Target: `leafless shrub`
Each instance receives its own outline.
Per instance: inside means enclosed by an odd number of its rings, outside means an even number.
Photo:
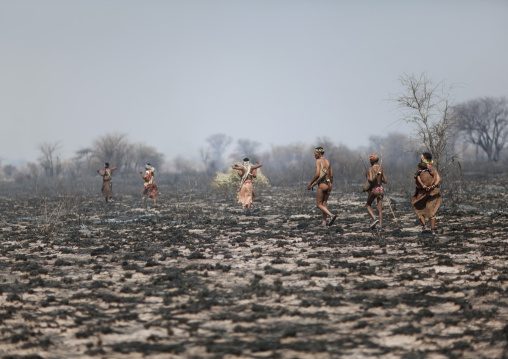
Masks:
[[[52,200],[46,195],[44,195],[39,198],[38,205],[39,214],[36,218],[36,233],[46,238],[51,236],[64,221],[62,217],[72,211],[75,206],[75,197],[67,195],[58,197],[54,200]]]

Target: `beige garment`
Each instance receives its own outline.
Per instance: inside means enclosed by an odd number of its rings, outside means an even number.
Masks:
[[[412,206],[414,211],[420,219],[424,218],[426,220],[434,218],[440,206],[442,198],[441,197],[441,192],[439,187],[433,188],[432,190],[428,191],[420,186],[417,178],[415,178],[417,187],[412,200]],[[426,171],[419,174],[420,178],[423,184],[428,187],[432,186],[434,182],[434,176],[437,172],[434,168],[430,172]]]
[[[245,206],[252,203],[256,198],[254,192],[252,181],[248,180],[243,183],[243,184],[238,194],[238,202],[242,203],[244,207]]]
[[[111,180],[107,180],[102,183],[101,189],[103,197],[107,198],[111,198],[113,195],[112,186],[112,182]]]

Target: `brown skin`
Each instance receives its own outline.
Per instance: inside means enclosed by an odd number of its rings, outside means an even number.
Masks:
[[[307,184],[307,189],[310,190],[312,183],[318,179],[320,174],[321,166],[323,163],[323,166],[326,170],[328,174],[326,178],[331,181],[324,183],[319,183],[316,196],[316,206],[321,210],[323,219],[321,224],[326,227],[326,222],[327,216],[333,217],[334,215],[328,210],[327,206],[327,202],[332,189],[333,177],[333,171],[330,162],[326,159],[322,153],[315,151],[314,156],[316,159],[316,169],[315,174],[311,181]]]
[[[426,191],[430,191],[437,186],[438,186],[441,180],[439,173],[436,170],[434,173],[434,181],[432,185],[430,186],[425,186],[421,180],[420,176],[417,176],[417,179],[422,188],[426,190]],[[434,231],[435,229],[436,222],[436,218],[431,218],[430,221],[431,230]],[[425,229],[426,225],[425,220],[424,218],[420,218],[420,222],[421,222],[424,229]]]
[[[113,171],[117,169],[117,167],[107,168],[105,164],[104,166],[104,169],[101,173],[100,169],[97,170],[98,174],[104,179],[104,178],[108,169],[111,174],[112,174]],[[105,201],[105,203],[108,204],[108,200],[113,200],[113,198],[112,197],[108,198],[106,196]]]
[[[251,166],[251,175],[248,177],[256,178],[257,172],[257,168],[258,168],[262,167],[262,163],[261,165],[258,161],[256,163],[258,164]],[[244,175],[246,170],[245,167],[235,166],[237,165],[232,165],[232,168],[238,171],[238,175],[239,175],[241,179]],[[250,211],[251,207],[251,203],[250,202],[247,206],[247,207]]]
[[[376,187],[380,187],[383,183],[386,184],[387,182],[386,176],[384,171],[378,163],[378,161],[371,160],[371,168],[366,174],[367,179],[372,183],[376,183]],[[373,219],[377,218],[374,214],[371,206],[374,200],[377,198],[377,207],[378,211],[379,225],[382,226],[382,205],[383,199],[378,197],[379,192],[375,191],[370,191],[367,201],[366,206],[368,212]]]

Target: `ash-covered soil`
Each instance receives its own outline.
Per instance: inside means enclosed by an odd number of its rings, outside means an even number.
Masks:
[[[384,231],[379,234],[368,229],[369,220],[364,205],[365,195],[331,195],[329,208],[340,215],[333,227],[319,228],[320,217],[311,191],[271,188],[260,193],[251,216],[245,215],[229,194],[165,191],[157,208],[144,208],[138,196],[123,196],[107,208],[99,195],[45,198],[17,196],[3,197],[0,203],[0,358],[406,358],[501,358],[507,354],[508,322],[508,260],[504,188],[486,188],[449,198],[445,195],[438,219],[439,235],[422,234],[405,196],[391,196],[396,222],[385,201]]]

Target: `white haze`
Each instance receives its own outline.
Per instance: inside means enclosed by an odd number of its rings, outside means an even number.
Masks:
[[[94,139],[107,133],[126,133],[131,142],[143,142],[154,147],[169,159],[178,156],[196,158],[207,137],[217,132],[261,142],[263,151],[273,145],[297,142],[313,144],[318,136],[324,136],[353,148],[367,144],[369,136],[391,132],[409,132],[408,127],[399,122],[400,114],[388,99],[402,90],[397,79],[402,75],[426,73],[431,79],[457,85],[454,94],[456,102],[487,96],[506,96],[508,91],[508,1],[358,1],[292,0],[198,1],[118,0],[56,1],[0,0],[0,154],[3,164],[21,159],[33,161],[40,155],[36,145],[60,141],[62,158],[71,158],[76,150],[91,144]]]

